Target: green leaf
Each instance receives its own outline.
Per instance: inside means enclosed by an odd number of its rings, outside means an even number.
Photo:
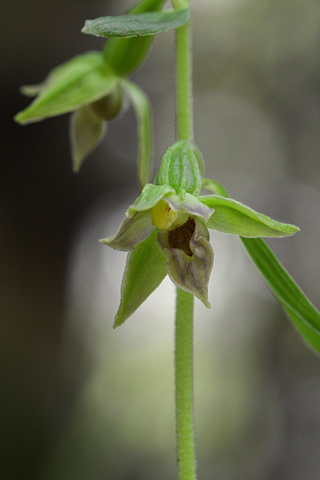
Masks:
[[[293,225],[278,222],[262,214],[257,212],[243,204],[232,199],[223,197],[218,195],[212,195],[208,196],[202,196],[198,198],[202,203],[214,209],[215,211],[207,223],[208,228],[219,231],[223,233],[240,235],[246,237],[280,237],[292,235],[299,231],[299,228]]]
[[[149,12],[117,16],[112,17],[108,16],[86,21],[82,31],[84,33],[100,37],[119,37],[126,38],[152,35],[178,28],[185,24],[188,20],[190,16],[190,9],[179,9],[170,11],[156,12]]]
[[[16,115],[15,120],[20,123],[24,124],[41,120],[45,118],[73,111],[85,105],[95,101],[110,93],[116,86],[118,82],[118,78],[115,74],[111,73],[109,68],[105,65],[102,53],[96,52],[90,52],[76,57],[53,70],[44,83],[39,95],[28,108]]]
[[[151,107],[148,98],[140,88],[128,80],[122,78],[121,84],[131,101],[137,117],[138,125],[138,142],[139,146],[138,161],[138,177],[142,188],[150,181],[152,162],[152,130]]]
[[[148,36],[141,37],[123,38],[118,37],[109,38],[106,44],[103,52],[106,63],[111,67],[113,71],[119,75],[124,76],[136,69],[144,60],[149,50],[155,36]],[[150,11],[160,11],[167,0],[141,0],[138,4],[133,7],[129,14],[137,14]]]
[[[106,130],[106,123],[102,122],[93,112],[90,106],[85,106],[73,113],[70,119],[70,135],[72,156],[73,170],[76,174],[78,172],[83,162],[88,155],[99,143],[103,137]]]
[[[283,266],[263,239],[254,239],[240,238],[249,256],[275,296],[284,308],[289,317],[297,329],[309,346],[313,348],[318,353],[320,353],[320,313],[316,308],[308,299]]]
[[[123,324],[160,284],[167,274],[166,262],[166,258],[159,245],[157,239],[157,231],[155,231],[145,240],[136,246],[135,250],[128,255],[126,267],[123,278],[121,290],[121,299],[120,306],[116,315],[114,326],[115,328]]]

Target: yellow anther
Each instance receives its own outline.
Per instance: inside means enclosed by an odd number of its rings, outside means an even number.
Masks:
[[[169,205],[164,200],[160,200],[155,206],[151,208],[151,214],[153,222],[155,226],[162,230],[166,230],[170,228],[173,223],[177,220],[179,214],[171,209]]]

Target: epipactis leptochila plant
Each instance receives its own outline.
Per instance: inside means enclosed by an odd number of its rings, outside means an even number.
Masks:
[[[114,326],[119,326],[133,313],[159,285],[167,273],[177,288],[175,351],[176,426],[179,480],[194,480],[196,476],[193,417],[193,296],[197,297],[209,308],[208,284],[213,264],[213,252],[209,239],[209,229],[239,236],[249,256],[305,341],[315,352],[320,353],[320,314],[297,285],[261,237],[280,237],[292,235],[298,231],[298,227],[273,220],[230,198],[224,188],[215,181],[203,178],[203,159],[193,140],[192,116],[190,13],[188,0],[172,0],[173,10],[162,10],[166,0],[141,0],[128,14],[117,17],[104,17],[86,21],[83,32],[101,37],[110,37],[102,52],[89,52],[78,56],[53,70],[42,84],[23,88],[23,94],[37,97],[31,105],[14,118],[20,123],[25,124],[72,111],[70,126],[73,166],[74,171],[78,171],[85,158],[99,143],[106,129],[106,124],[122,111],[125,95],[130,99],[137,114],[139,147],[138,176],[142,190],[141,194],[129,208],[116,236],[100,241],[116,249],[129,252],[121,290],[121,300]],[[148,99],[144,92],[126,77],[144,61],[155,34],[176,29],[177,95],[177,142],[167,149],[153,183],[150,183],[151,171],[151,111]],[[200,195],[203,189],[211,191],[212,195]]]

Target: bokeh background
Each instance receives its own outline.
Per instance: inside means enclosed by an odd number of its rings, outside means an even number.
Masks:
[[[136,124],[132,108],[110,124],[106,139],[84,164],[78,176],[71,173],[67,115],[22,127],[12,121],[14,114],[28,105],[29,100],[18,93],[21,85],[41,82],[51,68],[86,50],[103,48],[103,40],[80,34],[85,19],[125,12],[135,2],[127,0],[58,0],[54,2],[6,0],[1,4],[1,331],[1,428],[2,478],[6,480],[125,480],[176,479],[174,432],[173,359],[174,288],[168,279],[121,329],[111,329],[117,307],[125,255],[98,244],[98,239],[114,233],[128,205],[140,193],[136,179]],[[269,242],[311,300],[320,308],[320,160],[320,12],[318,0],[193,0],[195,139],[206,160],[206,175],[222,183],[233,197],[277,219],[299,225],[302,231],[293,238]],[[195,336],[195,391],[199,479],[205,480],[317,480],[320,472],[320,359],[306,348],[252,266],[236,237],[211,233],[216,258],[208,295],[213,306],[209,311],[196,301]],[[155,140],[155,169],[167,147],[174,141],[174,115],[175,83],[173,33],[159,35],[145,64],[131,77],[147,91],[153,105]]]

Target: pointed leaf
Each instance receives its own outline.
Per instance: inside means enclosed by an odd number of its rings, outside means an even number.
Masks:
[[[43,85],[45,86],[38,96],[28,108],[16,115],[15,120],[20,123],[26,123],[38,121],[43,119],[49,117],[73,111],[83,106],[101,98],[111,92],[117,85],[118,79],[105,64],[102,54],[98,52],[91,52],[78,56],[69,61],[52,71]]]
[[[152,130],[151,107],[148,98],[138,86],[126,79],[122,79],[121,84],[131,101],[137,117],[138,125],[138,142],[139,146],[138,161],[138,175],[141,187],[142,188],[150,181],[152,166]]]
[[[83,162],[90,152],[99,144],[103,137],[106,130],[106,123],[103,122],[94,114],[89,106],[85,106],[73,113],[70,119],[70,135],[72,156],[73,172],[78,172]]]
[[[145,240],[136,246],[135,250],[128,255],[126,267],[122,283],[121,292],[121,303],[115,318],[114,329],[124,323],[160,284],[167,274],[166,263],[166,258],[157,241],[157,231],[155,231]]]
[[[320,353],[320,313],[316,308],[308,299],[274,254],[263,239],[254,239],[240,238],[250,258],[264,279],[275,296],[282,305],[291,320],[308,345],[314,349],[317,353]]]
[[[113,71],[119,75],[124,76],[136,69],[144,60],[148,53],[155,36],[149,35],[149,36],[126,38],[114,37],[107,40],[103,53],[106,63],[111,67]],[[160,11],[167,0],[142,0],[130,10],[129,14],[136,14],[151,11]]]
[[[216,210],[207,223],[208,228],[219,231],[223,233],[239,235],[250,238],[259,237],[282,237],[292,235],[299,231],[299,228],[293,225],[278,222],[262,214],[257,212],[243,204],[232,199],[223,197],[218,195],[200,196],[199,200],[204,204]]]
[[[178,28],[185,24],[188,20],[190,16],[190,9],[177,9],[177,10],[158,12],[149,12],[117,16],[112,17],[108,16],[86,21],[82,31],[84,33],[102,37],[118,37],[127,38],[139,36],[153,35],[170,30]]]

